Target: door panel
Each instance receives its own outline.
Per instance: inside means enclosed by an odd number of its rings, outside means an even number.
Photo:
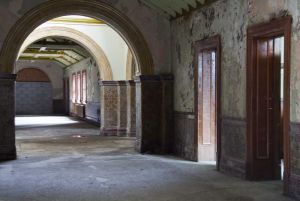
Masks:
[[[253,120],[254,160],[254,179],[259,180],[266,180],[278,178],[278,160],[275,159],[275,156],[279,149],[278,145],[280,132],[280,65],[280,59],[278,63],[278,55],[280,58],[280,52],[279,41],[274,38],[269,39],[261,39],[257,41],[257,48],[256,63],[254,71],[253,94],[254,94],[253,107],[254,111]]]
[[[199,53],[198,64],[198,160],[203,161],[212,161],[216,160],[216,73],[215,50],[206,50]]]
[[[283,110],[282,112],[281,104],[282,100],[281,99],[281,89],[283,93],[283,88],[281,88],[281,55],[283,51],[281,51],[285,48],[281,46],[281,40],[283,40],[283,38],[275,38],[274,41],[274,53],[273,57],[274,61],[273,69],[274,67],[273,76],[273,83],[274,87],[273,94],[273,109],[272,113],[273,117],[273,134],[274,132],[273,142],[274,156],[273,154],[274,166],[274,179],[281,179],[281,159],[283,159],[283,133],[282,124],[283,126],[282,118]]]
[[[268,134],[269,126],[269,99],[268,95],[269,93],[268,89],[269,83],[269,75],[270,75],[269,71],[270,69],[268,65],[268,41],[258,41],[258,55],[257,66],[258,70],[257,73],[257,78],[256,82],[257,88],[256,96],[257,98],[256,103],[257,101],[256,107],[257,105],[256,112],[256,133],[257,131],[256,140],[257,144],[256,155],[257,159],[269,159],[269,144],[268,142],[269,138]]]

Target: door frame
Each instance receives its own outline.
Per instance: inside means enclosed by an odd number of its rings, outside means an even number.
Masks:
[[[68,115],[70,114],[70,79],[69,77],[65,77],[63,80],[63,86],[64,92],[63,96],[64,100],[65,114]]]
[[[217,35],[201,40],[195,42],[194,47],[195,52],[194,57],[194,89],[195,97],[194,101],[195,115],[195,148],[196,146],[195,153],[195,160],[198,161],[198,98],[199,94],[198,93],[198,53],[204,50],[211,49],[215,49],[216,51],[216,63],[215,61],[216,67],[216,78],[215,76],[216,82],[216,104],[215,102],[216,110],[216,143],[217,149],[216,158],[217,166],[217,170],[219,170],[221,154],[221,141],[220,130],[221,108],[221,100],[221,45],[221,37],[220,35]]]
[[[260,38],[267,37],[271,37],[284,36],[284,92],[283,115],[283,128],[284,164],[285,168],[284,181],[284,189],[287,193],[287,184],[290,174],[290,149],[289,134],[290,112],[290,68],[291,34],[292,17],[288,16],[273,20],[269,22],[256,25],[248,28],[247,33],[247,67],[246,71],[247,75],[246,87],[247,99],[246,103],[247,117],[247,152],[246,175],[247,180],[253,180],[254,174],[254,144],[252,124],[253,124],[253,115],[252,106],[253,104],[252,99],[254,95],[252,90],[253,82],[254,75],[253,70],[255,63],[253,56],[256,52],[255,48],[255,44]]]

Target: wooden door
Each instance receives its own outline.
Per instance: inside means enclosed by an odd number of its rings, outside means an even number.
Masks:
[[[197,88],[198,92],[198,105],[197,112],[198,116],[197,120],[198,140],[198,161],[216,161],[216,51],[212,49],[210,50],[204,50],[198,53],[198,84]]]
[[[279,178],[279,159],[283,157],[284,161],[284,189],[285,193],[289,193],[289,185],[291,168],[290,151],[290,137],[289,133],[290,119],[290,61],[291,39],[292,18],[289,16],[272,20],[271,22],[259,24],[248,28],[247,35],[247,150],[246,177],[250,180],[270,180]],[[282,35],[284,43],[281,48],[282,52],[282,69],[283,75],[281,79],[277,78],[280,76],[279,69],[278,43],[277,40]],[[280,113],[279,88],[279,79],[282,82],[281,86],[283,90],[281,102],[282,106],[281,113],[281,126],[280,123]],[[278,130],[278,123],[280,127]],[[260,121],[256,119],[260,118]]]
[[[255,64],[254,66],[253,87],[252,85],[253,93],[252,101],[253,105],[252,127],[253,131],[253,146],[254,154],[253,179],[258,180],[264,180],[279,179],[280,177],[280,135],[282,135],[281,128],[280,84],[280,70],[281,66],[280,57],[280,38],[264,38],[257,40]]]

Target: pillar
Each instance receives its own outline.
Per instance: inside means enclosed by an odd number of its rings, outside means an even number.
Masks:
[[[135,82],[131,80],[129,81],[127,81],[127,136],[130,137],[135,137],[136,135],[136,93]]]
[[[118,82],[116,81],[101,81],[100,86],[101,88],[100,93],[101,99],[100,97],[101,103],[101,122],[100,135],[108,136],[112,136],[116,135],[118,127]]]
[[[16,158],[15,135],[15,83],[16,75],[12,74],[4,74],[0,73],[0,129],[0,161],[11,160]]]
[[[136,86],[136,147],[137,151],[142,153],[147,152],[160,154],[166,152],[170,150],[172,146],[168,146],[172,143],[170,141],[172,138],[173,133],[170,133],[172,129],[173,125],[173,116],[171,110],[173,110],[173,99],[172,95],[173,93],[172,80],[172,76],[166,76],[140,76],[135,78]]]
[[[162,75],[160,76],[162,87],[162,108],[161,117],[162,125],[161,130],[162,134],[161,138],[162,144],[162,152],[166,154],[168,153],[172,153],[173,151],[174,135],[174,117],[173,110],[174,112],[173,101],[173,80],[174,80],[172,75]]]
[[[126,81],[119,81],[118,84],[118,109],[117,107],[118,119],[117,136],[125,137],[127,134],[127,85]]]

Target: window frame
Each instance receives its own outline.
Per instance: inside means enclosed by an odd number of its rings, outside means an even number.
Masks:
[[[77,93],[77,78],[76,73],[72,73],[72,92],[71,90],[72,103],[76,103]]]
[[[81,100],[82,104],[86,104],[87,102],[87,72],[86,70],[82,70],[81,77]]]
[[[76,81],[77,79],[76,86],[76,103],[80,104],[82,103],[81,96],[82,80],[81,71],[79,71],[78,73],[77,71]]]

